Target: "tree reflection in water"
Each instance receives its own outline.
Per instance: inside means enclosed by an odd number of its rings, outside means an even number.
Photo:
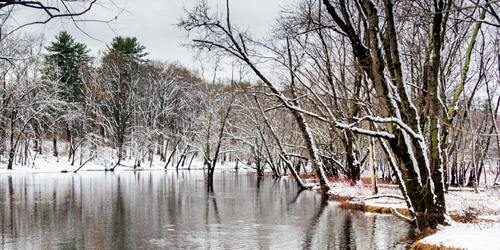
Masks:
[[[359,212],[340,209],[336,203],[324,200],[316,191],[299,191],[293,180],[283,179],[258,178],[244,173],[216,173],[213,185],[208,186],[203,172],[126,171],[122,172],[83,172],[76,174],[32,174],[0,175],[0,206],[1,248],[12,249],[58,249],[62,248],[107,249],[207,249],[284,249],[404,249],[409,243],[404,241],[415,232],[413,228],[391,216],[369,215]]]

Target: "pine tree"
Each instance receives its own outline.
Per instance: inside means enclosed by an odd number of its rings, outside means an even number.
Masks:
[[[126,37],[116,36],[110,45],[108,45],[107,51],[103,59],[103,65],[108,66],[118,67],[118,73],[125,79],[130,78],[131,74],[135,73],[138,69],[139,65],[144,61],[143,57],[145,57],[148,53],[144,53],[145,47],[139,43],[135,37]]]
[[[49,79],[58,82],[61,87],[61,98],[66,101],[71,102],[76,102],[81,101],[83,97],[82,84],[82,74],[83,70],[88,64],[90,60],[89,51],[86,45],[75,41],[73,37],[65,31],[61,31],[56,37],[56,41],[52,42],[46,48],[49,53],[45,58],[46,67],[44,71],[45,76]]]

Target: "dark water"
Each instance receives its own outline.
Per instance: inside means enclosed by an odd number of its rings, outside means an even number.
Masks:
[[[394,217],[385,215],[374,215],[340,209],[335,202],[324,202],[317,193],[309,191],[299,193],[293,180],[262,179],[244,174],[216,173],[213,192],[207,189],[202,171],[183,172],[141,171],[137,172],[84,172],[76,174],[32,174],[0,175],[0,222],[1,232],[0,245],[2,249],[406,249],[408,236],[415,234],[414,229]]]

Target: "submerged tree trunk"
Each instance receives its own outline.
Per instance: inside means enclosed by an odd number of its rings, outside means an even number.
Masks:
[[[168,165],[172,160],[179,144],[181,141],[181,139],[178,139],[178,140],[175,144],[170,155],[169,155],[168,159],[165,164],[164,169],[167,169]]]

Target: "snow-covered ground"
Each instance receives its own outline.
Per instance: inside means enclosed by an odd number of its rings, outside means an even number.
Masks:
[[[7,166],[4,162],[0,164],[0,174],[4,173],[8,174],[17,173],[34,173],[39,172],[43,173],[52,172],[73,172],[79,168],[78,162],[72,166],[66,159],[57,159],[56,157],[48,156],[38,156],[34,164],[26,165],[28,166],[15,165],[12,170],[7,170]],[[100,159],[96,159],[85,164],[79,171],[103,171],[114,167],[113,162]],[[143,162],[140,167],[135,168],[135,170],[165,170],[165,162],[161,161],[155,157],[151,164],[148,162]],[[121,164],[114,169],[117,171],[134,170],[134,160],[122,160]],[[203,169],[203,162],[199,159],[194,158],[190,170],[196,170]],[[226,162],[222,164],[217,164],[216,169],[235,169],[235,162]],[[169,164],[166,170],[175,170],[175,165]],[[181,170],[187,169],[188,162],[183,166],[179,166],[180,171]],[[244,165],[240,164],[238,168],[248,168]]]
[[[82,149],[80,146],[77,150],[74,164],[72,165],[68,157],[70,149],[69,143],[61,139],[57,144],[58,157],[53,156],[53,142],[45,139],[42,143],[42,149],[43,153],[37,154],[30,146],[28,150],[28,157],[20,159],[20,155],[16,155],[15,162],[12,170],[7,170],[7,163],[8,159],[4,156],[0,156],[0,173],[16,173],[57,172],[73,172],[78,169],[78,171],[103,171],[114,167],[117,161],[117,150],[110,147],[104,146],[98,146],[97,149],[92,149],[87,145]],[[154,154],[152,162],[146,154],[140,163],[140,167],[134,168],[140,170],[165,170],[166,162],[162,161],[159,155]],[[126,150],[120,165],[115,168],[116,171],[133,170],[136,163],[136,153]],[[204,169],[203,160],[200,153],[197,157],[193,158],[190,169],[195,170]],[[216,168],[225,170],[234,169],[236,162],[224,162],[220,156]],[[168,166],[167,170],[175,169],[179,156],[179,152],[177,152]],[[191,158],[190,154],[184,162],[184,166],[179,165],[180,170],[188,168]],[[237,166],[241,169],[250,168],[246,165],[241,163]],[[167,159],[170,154],[172,152],[167,152]],[[81,164],[84,166],[79,170]],[[24,161],[24,164],[19,163]]]
[[[472,188],[451,188],[446,195],[447,211],[459,217],[473,217],[479,221],[500,222],[500,187],[496,186],[497,187],[481,188],[477,194]],[[378,207],[406,208],[406,205],[401,196],[397,185],[379,184],[378,189],[381,196],[373,199],[371,185],[359,183],[353,187],[346,182],[334,182],[332,186],[331,194],[337,196],[354,198],[355,202],[359,201],[369,206]]]
[[[452,248],[469,249],[500,250],[500,190],[498,187],[485,189],[476,194],[473,190],[451,191],[447,194],[446,199],[447,205],[449,212],[467,218],[467,216],[476,218],[472,223],[453,223],[449,226],[439,228],[438,232],[419,241],[422,243],[442,247]]]
[[[80,168],[80,160],[76,158],[74,165],[71,165],[66,152],[65,147],[61,146],[62,152],[61,156],[57,157],[47,154],[42,154],[29,159],[26,165],[22,165],[17,162],[14,165],[12,170],[7,170],[7,158],[0,158],[0,174],[5,173],[13,174],[11,173],[62,172],[73,172],[78,169],[78,171],[103,171],[107,169],[113,168],[116,163],[115,153],[110,149],[105,149],[97,156],[87,162],[88,159],[82,158],[83,167]],[[146,159],[140,163],[140,167],[134,168],[136,158],[131,158],[125,157],[115,169],[116,171],[133,170],[164,170],[166,163],[160,160],[159,156],[156,154],[151,162],[145,157]],[[192,162],[190,169],[194,170],[203,169],[203,163],[202,159],[195,157]],[[216,169],[234,169],[236,162],[223,162],[219,160],[221,164],[217,163]],[[185,162],[184,166],[180,165],[178,169],[187,169],[191,159],[189,156]],[[175,169],[177,162],[173,161],[167,166],[167,170]],[[240,163],[238,167],[244,169],[249,167]]]
[[[440,228],[437,233],[420,240],[421,243],[442,247],[467,249],[496,250],[500,249],[500,223],[454,223],[454,225]]]

